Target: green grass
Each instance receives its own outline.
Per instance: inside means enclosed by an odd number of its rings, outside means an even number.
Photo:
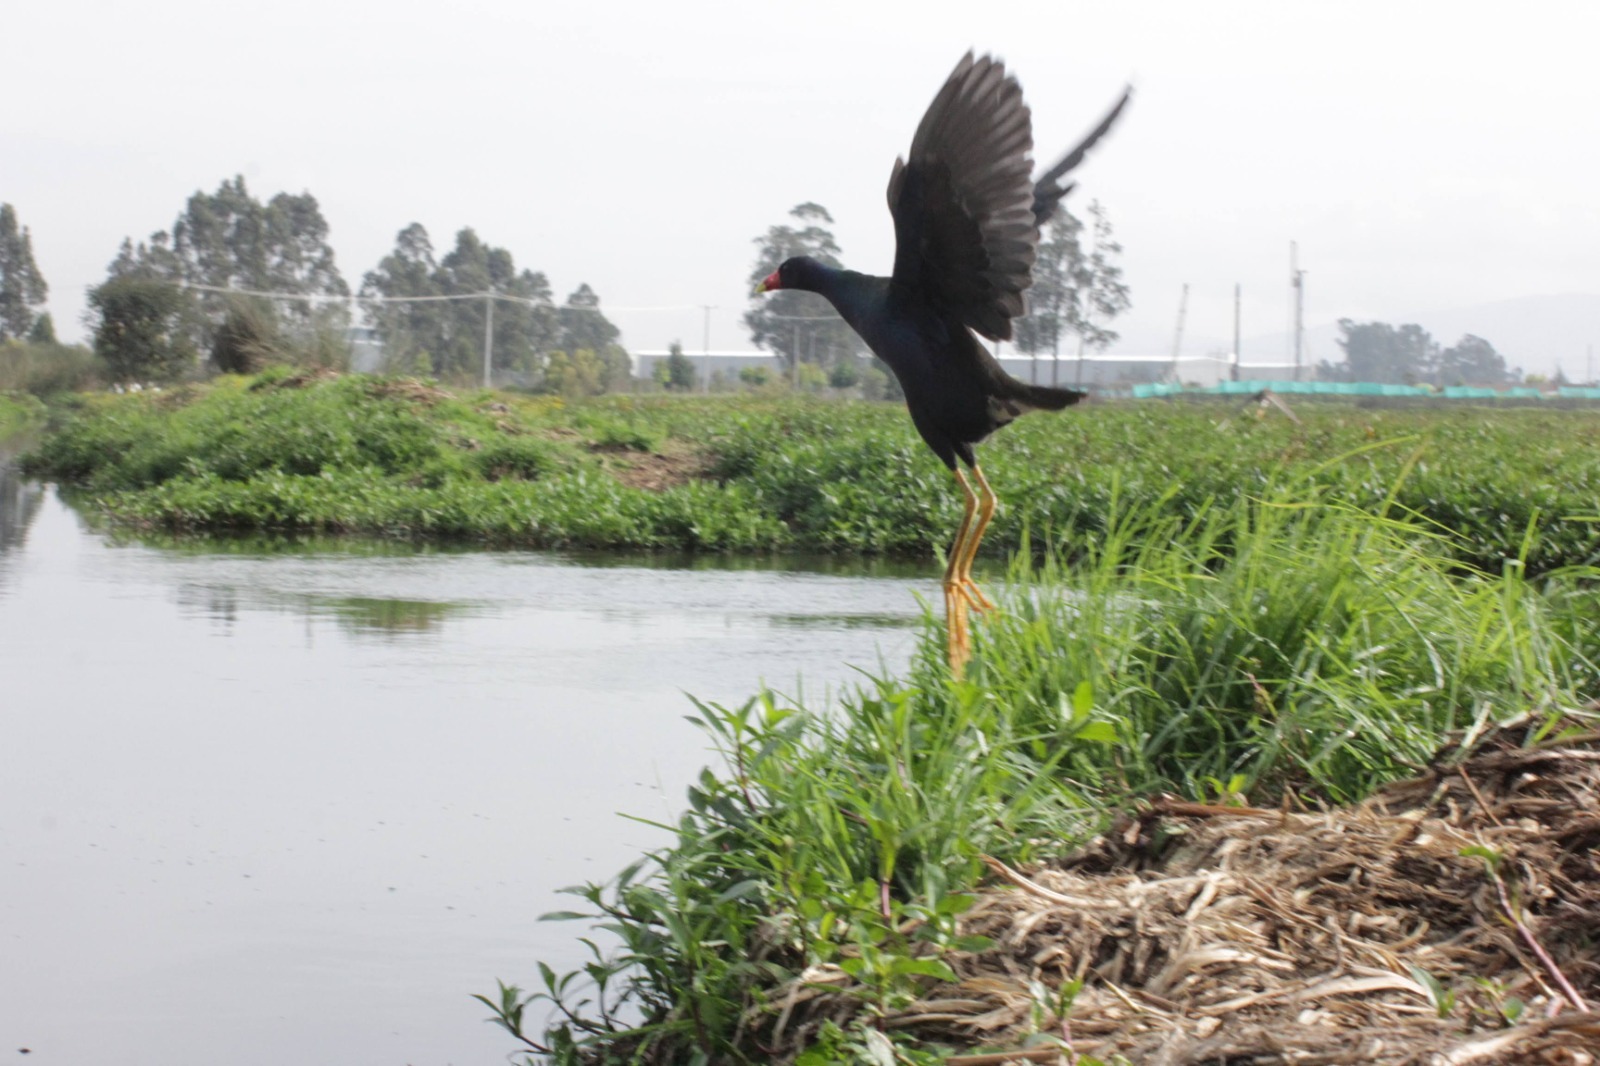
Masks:
[[[960,517],[959,499],[948,474],[921,444],[901,406],[785,398],[611,397],[575,403],[483,392],[451,397],[404,381],[358,376],[300,379],[281,371],[163,393],[83,400],[29,462],[34,474],[77,485],[114,518],[136,526],[174,531],[248,529],[454,538],[538,547],[662,548],[730,552],[784,550],[929,555],[943,548]],[[1533,572],[1600,562],[1600,526],[1591,520],[1600,494],[1600,412],[1470,408],[1381,410],[1301,404],[1301,425],[1223,404],[1110,403],[1022,419],[981,448],[982,461],[1004,504],[984,547],[992,556],[1014,552],[1027,533],[1036,549],[1073,549],[1103,534],[1114,496],[1130,506],[1158,502],[1174,517],[1190,521],[1210,508],[1294,479],[1359,509],[1413,514],[1449,534],[1448,551],[1468,564],[1494,570],[1504,558],[1522,558]],[[618,476],[643,461],[694,459],[692,475],[636,488]]]
[[[1326,502],[1314,491],[1273,491],[1266,502],[1241,501],[1180,519],[1163,502],[1111,506],[1094,550],[1032,567],[1019,555],[999,612],[977,625],[975,655],[963,681],[949,677],[940,625],[928,618],[919,653],[906,676],[876,679],[832,708],[806,708],[765,693],[739,708],[700,706],[697,719],[713,738],[724,762],[693,785],[673,843],[607,883],[574,890],[617,949],[568,976],[541,966],[537,993],[506,986],[485,1001],[503,1024],[555,1063],[888,1062],[873,1020],[907,1005],[931,979],[946,978],[945,949],[982,947],[957,937],[954,925],[983,874],[982,855],[1022,864],[1069,852],[1142,797],[1165,791],[1210,800],[1345,802],[1424,767],[1450,737],[1526,716],[1531,734],[1586,720],[1582,703],[1597,691],[1594,571],[1528,580],[1520,563],[1465,577],[1426,527]],[[848,973],[856,1011],[842,1027],[778,1031],[784,984],[817,965]],[[900,1062],[937,1062],[939,1050],[901,1040]],[[562,1009],[541,1033],[536,1015],[554,1005]]]
[[[23,393],[10,393],[0,392],[0,442],[14,435],[43,424],[45,411],[44,406],[33,396]]]

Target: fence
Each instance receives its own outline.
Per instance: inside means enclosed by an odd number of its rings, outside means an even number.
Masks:
[[[1251,372],[1295,369],[1291,363],[1243,363],[1236,352],[1196,355],[1098,353],[1029,355],[1011,351],[998,356],[1007,373],[1034,384],[1089,387],[1142,399],[1184,395],[1251,395],[1266,390],[1281,394],[1329,397],[1406,398],[1537,401],[1600,401],[1600,387],[1567,385],[1554,388],[1409,385],[1312,381],[1246,377]],[[266,292],[185,283],[184,288],[202,292],[348,309],[349,329],[345,332],[355,370],[414,369],[392,365],[394,360],[418,349],[421,342],[409,341],[406,318],[383,311],[432,304],[478,304],[473,316],[454,315],[452,340],[458,351],[466,347],[480,354],[482,383],[492,384],[498,369],[501,380],[525,380],[537,371],[533,363],[542,353],[529,346],[524,323],[517,322],[517,312],[603,313],[600,308],[556,308],[545,302],[494,292],[406,297],[316,295]],[[779,369],[773,354],[765,351],[685,351],[708,382],[712,371],[736,377],[739,368],[760,366]],[[648,379],[656,362],[668,356],[665,350],[639,350],[629,356],[633,376]],[[657,307],[614,307],[607,310],[625,313],[695,310],[710,313],[704,304]],[[373,327],[357,322],[383,320],[388,346]],[[436,344],[443,332],[434,325],[425,330]],[[495,305],[511,305],[510,315],[502,311],[498,327]]]
[[[1358,382],[1316,382],[1252,379],[1220,382],[1209,387],[1195,388],[1172,383],[1153,383],[1132,386],[1128,391],[1134,399],[1159,398],[1180,395],[1252,395],[1267,391],[1279,394],[1337,397],[1393,398],[1400,397],[1457,400],[1600,400],[1600,386],[1561,386],[1545,389],[1528,386],[1509,386],[1502,388],[1483,386],[1448,386],[1444,387]]]

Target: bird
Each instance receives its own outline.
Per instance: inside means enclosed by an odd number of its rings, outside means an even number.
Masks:
[[[965,501],[963,517],[952,542],[942,582],[947,624],[947,658],[957,679],[972,654],[968,610],[982,613],[995,607],[971,577],[972,562],[999,503],[978,462],[974,446],[1021,415],[1034,410],[1061,410],[1083,399],[1085,392],[1027,384],[1009,376],[979,338],[1010,340],[1013,319],[1023,315],[1041,230],[1075,183],[1065,180],[1116,122],[1133,95],[1129,85],[1098,125],[1037,179],[1033,178],[1031,115],[1018,82],[1000,60],[968,51],[945,81],[919,123],[907,154],[896,159],[886,191],[897,244],[891,274],[885,278],[832,267],[808,256],[789,258],[755,287],[755,295],[786,288],[821,294],[897,377],[913,424],[924,442],[953,474]]]

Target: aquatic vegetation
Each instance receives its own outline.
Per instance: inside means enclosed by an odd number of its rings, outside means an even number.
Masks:
[[[614,396],[576,402],[487,391],[455,395],[418,380],[273,372],[153,395],[89,398],[68,409],[27,465],[34,474],[77,486],[114,518],[139,526],[173,531],[248,528],[450,537],[514,545],[667,548],[717,551],[794,550],[928,555],[940,551],[961,510],[946,474],[922,447],[902,409],[893,405],[763,397]],[[1467,564],[1492,570],[1514,557],[1536,572],[1600,562],[1600,412],[1583,409],[1367,408],[1334,404],[1299,404],[1299,424],[1225,403],[1121,402],[1021,420],[983,448],[984,465],[1004,497],[984,548],[990,557],[1009,555],[1027,538],[1035,551],[1079,552],[1104,534],[1114,499],[1125,507],[1158,501],[1173,516],[1190,520],[1214,507],[1294,482],[1360,509],[1412,515],[1448,535],[1440,546]]]
[[[1163,501],[1111,505],[1091,549],[1070,556],[1018,554],[998,612],[976,624],[974,656],[962,680],[951,678],[937,621],[932,616],[907,676],[874,678],[830,708],[808,707],[765,692],[739,707],[699,705],[695,719],[713,740],[723,762],[693,784],[673,842],[605,883],[573,889],[585,907],[553,917],[594,921],[593,962],[571,975],[541,967],[542,986],[530,994],[508,984],[484,1000],[501,1024],[553,1063],[834,1062],[942,1061],[939,1048],[913,1033],[912,1004],[938,983],[954,980],[950,959],[991,946],[960,927],[988,870],[1061,858],[1152,796],[1168,793],[1210,803],[1303,809],[1361,799],[1385,782],[1422,773],[1446,743],[1521,718],[1549,736],[1568,722],[1593,722],[1583,703],[1599,689],[1593,633],[1594,571],[1530,580],[1519,563],[1495,573],[1468,572],[1437,551],[1444,539],[1422,523],[1365,512],[1311,494],[1281,490],[1180,517]]]

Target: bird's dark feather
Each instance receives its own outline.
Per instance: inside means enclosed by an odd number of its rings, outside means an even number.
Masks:
[[[1133,91],[1131,85],[1126,87],[1117,102],[1097,126],[1087,134],[1081,142],[1067,153],[1038,179],[1034,189],[1033,212],[1038,226],[1042,227],[1053,215],[1060,201],[1074,187],[1074,183],[1059,184],[1060,180],[1079,165],[1093,146],[1110,130],[1130,100]]]
[[[1038,236],[1032,213],[1030,116],[1018,83],[997,60],[966,54],[949,77],[920,122],[906,159],[897,161],[888,187],[898,246],[892,280],[908,299],[931,303],[987,337],[1003,339],[1011,337],[1011,319],[1022,312],[1021,294],[1029,283]]]
[[[1084,140],[1034,184],[1030,116],[1017,83],[997,60],[966,54],[943,85],[919,125],[906,158],[896,160],[887,191],[898,241],[893,276],[882,278],[836,269],[805,257],[788,260],[778,270],[780,285],[823,294],[892,371],[902,386],[913,422],[926,443],[948,465],[976,463],[972,446],[1028,410],[1058,410],[1083,398],[1084,392],[1025,384],[1009,376],[974,333],[995,339],[1011,338],[1011,320],[1023,314],[1041,226],[1069,188],[1058,184],[1110,128],[1128,101],[1128,93]]]

